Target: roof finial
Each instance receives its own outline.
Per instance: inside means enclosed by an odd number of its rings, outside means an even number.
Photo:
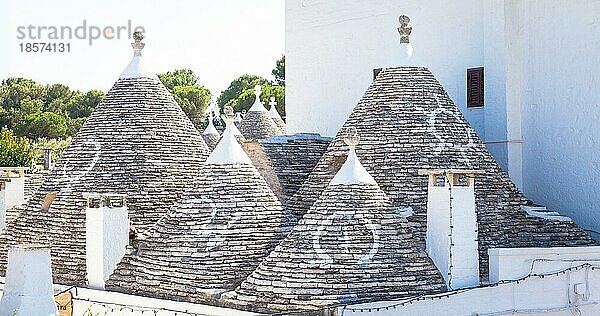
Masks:
[[[376,184],[376,182],[360,162],[356,154],[355,148],[358,144],[360,140],[356,127],[350,127],[345,130],[345,132],[341,135],[344,142],[349,148],[347,159],[329,184],[356,184],[360,183],[371,184]]]
[[[347,146],[348,145],[351,148],[355,148],[358,144],[360,140],[360,136],[359,136],[356,128],[354,127],[349,127],[346,131],[344,137],[343,135],[343,140]]]
[[[272,110],[277,104],[276,99],[273,95],[272,97],[271,95],[269,104],[271,107]]]
[[[410,36],[412,32],[412,28],[407,25],[411,22],[409,17],[405,15],[401,15],[399,18],[400,27],[397,28],[398,32],[400,36],[400,44],[406,44],[406,52],[409,57],[412,56],[413,49],[409,36]]]
[[[224,112],[221,116],[226,123],[226,127],[220,140],[206,161],[207,164],[234,164],[238,163],[247,164],[252,164],[252,162],[240,145],[236,137],[239,132],[233,123],[234,121],[235,115],[233,107],[225,105]]]
[[[261,87],[260,85],[256,85],[254,88],[255,94],[257,98],[261,95],[262,91],[261,92]]]
[[[134,50],[134,56],[141,56],[141,52],[145,45],[146,44],[141,42],[144,38],[144,37],[143,33],[139,31],[136,31],[133,33],[134,43],[131,43],[131,45]]]
[[[233,107],[229,106],[225,106],[224,111],[224,112],[221,116],[221,117],[226,124],[229,125],[229,124],[234,122],[234,120],[236,117]]]
[[[260,85],[256,85],[254,88],[255,95],[255,99],[253,104],[248,111],[249,112],[259,112],[264,111],[262,112],[267,112],[267,110],[260,100],[260,97],[262,93],[262,89]],[[246,113],[241,113],[244,114]]]

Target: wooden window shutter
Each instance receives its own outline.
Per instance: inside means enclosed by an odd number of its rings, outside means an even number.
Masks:
[[[471,68],[467,69],[467,107],[479,107],[484,106],[484,70],[483,66],[478,68]]]

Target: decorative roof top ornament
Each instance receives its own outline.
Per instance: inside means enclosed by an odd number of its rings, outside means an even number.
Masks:
[[[343,138],[344,143],[350,147],[351,149],[355,148],[358,144],[360,140],[360,137],[356,128],[355,127],[352,127],[348,128]]]
[[[226,106],[221,117],[226,124],[226,127],[220,140],[206,161],[206,164],[252,164],[252,162],[240,145],[235,137],[237,129],[234,124],[235,115],[233,107],[229,106]]]
[[[349,127],[342,136],[342,139],[349,148],[349,152],[346,160],[340,169],[330,183],[330,184],[373,184],[377,185],[376,181],[372,177],[362,165],[357,157],[355,149],[361,139],[355,127]]]
[[[273,95],[272,97],[271,95],[269,104],[270,106],[269,112],[268,112],[270,117],[272,118],[275,123],[284,134],[286,133],[287,128],[285,123],[281,117],[276,107],[277,105],[276,99]]]
[[[222,120],[228,125],[231,123],[233,123],[236,117],[236,115],[234,112],[233,107],[229,106],[225,106],[224,111],[224,112],[221,116]]]
[[[399,18],[400,27],[397,28],[398,32],[400,36],[400,44],[405,44],[406,46],[406,52],[409,57],[412,56],[413,50],[412,44],[410,42],[410,38],[409,38],[412,32],[412,27],[408,26],[410,22],[410,18],[409,17],[405,15],[401,15]]]
[[[203,133],[205,135],[211,135],[209,134],[219,135],[218,131],[214,125],[213,121],[214,119],[214,112],[211,110],[208,115],[208,124],[206,128]]]
[[[267,112],[267,110],[264,106],[260,100],[260,96],[262,93],[262,89],[260,85],[256,85],[254,88],[255,96],[255,100],[252,106],[248,111],[251,112],[251,111],[258,112],[262,111]]]
[[[145,46],[145,43],[140,42],[144,39],[144,35],[139,31],[137,31],[133,33],[134,43],[131,43],[131,45],[134,50],[134,56],[141,56],[141,52]]]
[[[134,41],[131,45],[134,50],[134,54],[131,61],[121,75],[120,78],[151,78],[158,79],[158,77],[153,73],[147,70],[142,61],[141,55],[142,56],[141,52],[146,44],[141,42],[144,38],[143,32],[137,31],[133,33],[133,37]]]
[[[237,123],[241,122],[243,118],[241,113],[239,112],[235,113],[235,115],[234,122]]]
[[[259,97],[262,93],[261,89],[262,91],[262,89],[260,85],[256,85],[254,88],[255,93],[256,97]]]
[[[271,96],[270,99],[269,104],[272,110],[277,104],[276,99],[274,96]]]
[[[276,108],[277,103],[275,97],[271,96],[270,99],[269,105],[270,105],[269,113],[270,117],[275,118],[273,119],[277,118],[281,119],[281,117],[278,112]]]

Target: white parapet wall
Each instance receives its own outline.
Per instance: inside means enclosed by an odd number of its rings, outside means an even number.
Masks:
[[[490,276],[495,268],[507,280],[475,288],[452,291],[436,295],[415,297],[394,301],[386,301],[340,307],[336,311],[337,315],[375,315],[379,316],[416,315],[463,315],[467,316],[502,315],[562,315],[566,316],[579,315],[585,316],[600,315],[600,260],[600,247],[567,248],[528,248],[490,249]]]
[[[113,272],[116,266],[124,256],[126,247],[129,243],[129,223],[127,207],[125,201],[126,196],[121,194],[99,194],[91,193],[83,195],[88,201],[86,212],[86,267],[88,284],[90,288],[104,289],[105,282]]]
[[[475,207],[474,178],[476,171],[444,170],[422,170],[421,174],[429,176],[427,215],[426,250],[443,277],[449,289],[456,289],[479,286],[479,273],[477,220]]]
[[[0,301],[0,316],[24,315],[31,316],[50,316],[59,315],[54,301],[52,283],[52,276],[50,254],[49,248],[41,246],[14,246],[9,249],[8,262],[5,284],[2,298]]]
[[[65,285],[55,284],[53,287],[54,293],[61,293],[61,296],[70,291],[72,299],[72,315],[133,316],[170,316],[179,315],[184,316],[197,315],[228,316],[232,315],[243,316],[260,315],[256,313],[249,312],[227,308],[200,304],[159,299],[86,288],[77,288]],[[4,287],[4,279],[0,276],[0,296]],[[17,315],[37,315],[38,314],[24,314],[20,313]],[[13,316],[12,313],[7,316]],[[2,316],[6,314],[0,314]]]
[[[554,272],[580,264],[584,262],[596,263],[600,265],[600,247],[554,247],[552,248],[497,248],[488,250],[489,258],[489,275],[490,283],[496,283],[500,281],[519,279],[530,274],[540,274]]]
[[[523,280],[491,286],[450,292],[443,295],[422,297],[417,300],[391,301],[349,306],[345,308],[338,308],[338,315],[375,315],[379,316],[424,315],[482,316],[486,315],[562,315],[566,316],[579,315],[600,315],[600,271],[583,268],[545,277],[533,276]],[[586,281],[589,286],[589,294],[586,294]]]
[[[255,313],[213,306],[151,298],[114,292],[110,292],[91,289],[78,288],[77,290],[69,290],[73,295],[73,315],[91,315],[138,316],[149,315],[153,316],[196,315],[229,316],[233,315],[242,316],[259,315]]]

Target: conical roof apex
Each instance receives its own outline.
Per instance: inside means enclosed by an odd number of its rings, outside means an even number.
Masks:
[[[134,50],[134,55],[132,59],[120,76],[121,79],[138,78],[147,78],[158,79],[157,75],[153,72],[149,71],[143,60],[141,52],[145,45],[142,41],[144,37],[141,32],[135,32],[133,36],[134,36],[134,43],[131,44]]]

